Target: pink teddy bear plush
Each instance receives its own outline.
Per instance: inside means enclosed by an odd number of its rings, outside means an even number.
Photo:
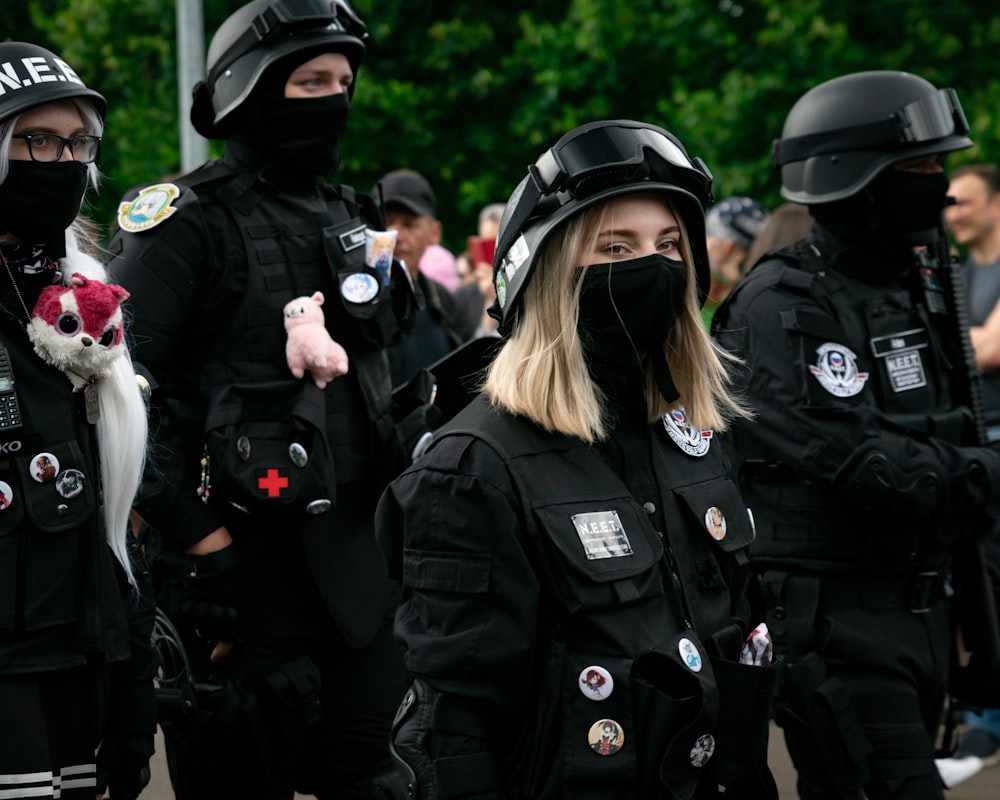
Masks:
[[[325,299],[322,292],[317,291],[311,297],[301,296],[286,304],[283,311],[285,328],[287,333],[286,356],[290,370],[297,379],[303,377],[306,371],[310,372],[316,385],[322,390],[331,380],[348,372],[348,356],[343,347],[332,339],[325,327],[324,314],[321,307]]]

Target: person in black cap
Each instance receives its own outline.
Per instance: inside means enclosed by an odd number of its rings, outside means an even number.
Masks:
[[[766,763],[766,737],[773,669],[763,647],[756,665],[746,642],[760,613],[749,603],[748,554],[754,526],[712,433],[746,412],[726,390],[726,366],[698,314],[710,281],[703,213],[711,198],[711,174],[669,132],[642,122],[615,120],[590,123],[569,132],[539,158],[508,200],[499,229],[494,270],[497,299],[493,309],[504,341],[488,369],[482,393],[438,432],[428,452],[389,486],[378,507],[376,525],[391,575],[403,586],[395,624],[412,684],[400,707],[392,731],[393,754],[414,798],[636,798],[777,797]]]
[[[419,268],[420,261],[427,247],[440,242],[442,225],[436,218],[436,197],[430,184],[423,176],[413,170],[401,169],[387,174],[380,179],[373,192],[383,203],[387,228],[397,232],[396,255],[405,265],[422,301],[422,308],[416,312],[412,334],[401,344],[390,349],[390,358],[394,386],[400,386],[414,379],[420,370],[438,361],[463,342],[457,319],[457,311],[451,293],[441,284],[423,273]]]
[[[112,359],[102,371],[78,376],[85,386],[75,392],[69,365],[32,345],[42,320],[55,323],[64,338],[76,333],[95,310],[69,302],[63,288],[89,281],[93,290],[106,276],[103,267],[80,249],[91,245],[79,212],[87,189],[96,185],[106,102],[58,55],[29,42],[1,42],[0,73],[8,80],[0,97],[0,496],[0,784],[3,797],[94,798],[109,788],[115,798],[136,798],[148,782],[156,720],[154,684],[157,663],[150,642],[154,612],[151,583],[137,540],[130,534],[129,515],[146,451],[146,410],[119,323],[109,317],[99,341],[80,336],[80,347]]]
[[[1000,498],[1000,454],[985,445],[976,367],[962,313],[965,298],[951,264],[942,218],[949,183],[940,161],[947,154],[973,145],[957,93],[904,72],[874,71],[840,76],[812,88],[792,106],[774,150],[785,199],[807,206],[814,223],[807,238],[758,262],[715,315],[712,331],[720,343],[744,361],[735,381],[758,412],[752,424],[739,419],[728,436],[739,466],[742,490],[758,522],[752,562],[762,577],[769,626],[785,663],[774,710],[796,768],[801,798],[943,798],[942,785],[933,761],[948,692],[979,700],[997,696],[1000,654],[993,590],[983,583],[980,540],[995,531]],[[973,656],[966,668],[949,670],[955,631],[949,631],[950,612]]]
[[[719,202],[709,208],[706,214],[706,240],[712,271],[712,281],[707,299],[702,312],[706,325],[710,325],[712,315],[734,286],[742,277],[746,269],[745,259],[754,240],[770,216],[767,209],[757,201],[745,196],[733,196]]]
[[[403,686],[402,660],[391,631],[395,597],[373,535],[372,518],[377,497],[402,458],[396,438],[387,347],[405,335],[415,300],[400,262],[367,251],[385,224],[371,198],[323,180],[335,170],[368,33],[346,0],[254,0],[236,11],[219,27],[209,46],[206,80],[196,87],[190,117],[203,136],[227,140],[224,155],[173,182],[141,187],[123,198],[111,244],[110,268],[133,295],[138,359],[150,376],[156,425],[153,468],[137,510],[160,536],[159,601],[186,647],[193,711],[174,715],[164,726],[171,778],[178,798],[287,798],[293,791],[340,800],[386,796],[394,779],[387,748],[389,723]],[[330,372],[325,355],[294,377],[285,334],[307,311],[316,323],[310,340],[347,354],[347,373]]]

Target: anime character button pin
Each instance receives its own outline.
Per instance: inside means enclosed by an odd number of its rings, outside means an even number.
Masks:
[[[705,765],[711,758],[714,753],[716,745],[714,738],[711,734],[706,734],[699,737],[695,742],[690,752],[690,762],[695,768],[699,768]]]
[[[691,640],[687,638],[681,638],[678,644],[678,648],[680,656],[684,664],[693,672],[699,672],[703,666],[702,658],[697,648]]]
[[[376,298],[380,290],[378,279],[365,272],[356,272],[345,277],[341,283],[341,293],[346,301],[356,304],[368,303]]]
[[[712,430],[701,430],[691,425],[688,421],[683,406],[673,409],[662,417],[665,430],[673,442],[686,454],[697,457],[702,457],[708,453],[713,435]]]
[[[308,462],[309,458],[308,454],[304,446],[298,442],[294,442],[289,445],[288,451],[289,457],[293,464],[300,468],[304,468]]]
[[[14,497],[12,487],[7,483],[0,480],[0,511],[6,510],[13,502]]]
[[[80,470],[74,469],[68,469],[58,473],[55,482],[56,489],[59,495],[66,499],[70,499],[77,496],[84,490],[85,478],[84,474]]]
[[[592,750],[600,756],[611,756],[620,751],[625,742],[625,736],[619,724],[611,719],[600,719],[590,727],[588,734],[588,741]]]
[[[727,523],[724,515],[721,509],[715,506],[711,506],[705,513],[704,521],[707,530],[714,540],[720,541],[725,538],[727,530]]]
[[[174,183],[160,183],[142,189],[136,198],[129,202],[120,204],[117,219],[118,224],[123,230],[134,233],[150,230],[161,223],[177,210],[172,204],[181,191]]]
[[[54,480],[59,470],[59,463],[57,458],[53,454],[44,452],[38,454],[31,460],[29,468],[32,478],[39,483],[46,483]]]
[[[810,371],[825,390],[836,397],[852,397],[861,392],[869,376],[868,373],[858,371],[855,353],[841,344],[830,342],[826,342],[816,349],[817,363],[808,367]]]
[[[590,700],[601,701],[610,697],[614,689],[614,679],[608,670],[598,665],[590,665],[580,672],[578,685],[582,694]]]

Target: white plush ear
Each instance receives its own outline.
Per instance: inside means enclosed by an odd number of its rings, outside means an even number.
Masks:
[[[311,299],[319,305],[322,306],[325,300],[323,293],[321,291],[317,291],[312,295]]]

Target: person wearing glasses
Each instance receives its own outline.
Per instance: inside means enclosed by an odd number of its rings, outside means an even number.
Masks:
[[[537,160],[509,198],[499,227],[493,277],[497,297],[492,309],[504,342],[487,371],[480,395],[438,432],[428,451],[386,489],[375,522],[391,575],[402,585],[395,630],[405,646],[410,683],[392,727],[393,754],[414,798],[643,798],[710,797],[773,798],[778,795],[765,761],[769,700],[775,669],[763,656],[754,663],[746,643],[760,617],[750,600],[748,558],[754,525],[714,434],[748,413],[726,389],[727,360],[709,338],[699,315],[711,281],[703,215],[712,198],[710,171],[667,131],[642,121],[612,120],[586,124],[567,133]]]
[[[195,90],[190,119],[202,135],[227,142],[222,156],[175,180],[138,188],[123,198],[112,239],[109,269],[131,293],[137,359],[150,376],[155,423],[149,483],[136,509],[156,534],[162,555],[154,565],[159,604],[178,633],[190,667],[178,684],[194,698],[194,712],[175,715],[163,725],[171,779],[178,798],[273,798],[299,793],[343,800],[390,796],[399,786],[388,755],[388,727],[405,686],[400,649],[391,635],[395,596],[373,533],[374,507],[395,463],[396,445],[387,347],[404,335],[413,301],[403,267],[390,253],[365,257],[370,232],[385,230],[381,213],[369,197],[326,181],[335,172],[368,33],[346,0],[253,0],[232,13],[213,35],[207,55],[207,77]],[[284,309],[291,301],[320,292],[326,332],[347,351],[348,369],[321,388],[310,373],[296,379],[287,361]]]
[[[84,251],[93,246],[79,212],[87,189],[96,186],[106,101],[55,53],[29,42],[1,42],[0,73],[5,80],[0,100],[0,491],[4,499],[0,513],[0,792],[4,797],[95,798],[109,788],[115,798],[136,798],[148,782],[156,720],[154,684],[156,661],[150,642],[154,614],[151,581],[128,521],[146,450],[146,407],[127,351],[78,392],[66,373],[40,358],[26,331],[44,289],[67,286],[75,273],[94,281],[106,279],[104,268]]]
[[[743,362],[734,379],[757,413],[752,423],[739,419],[727,435],[740,470],[741,486],[758,522],[751,563],[761,576],[769,627],[784,664],[774,713],[797,771],[800,798],[943,798],[934,757],[949,692],[976,704],[997,695],[1000,667],[995,590],[983,582],[982,539],[995,535],[1000,496],[1000,453],[986,446],[976,365],[961,311],[964,305],[960,276],[951,267],[943,219],[949,182],[940,162],[947,154],[973,146],[958,95],[907,72],[873,71],[840,76],[811,88],[790,109],[774,152],[786,200],[807,206],[814,225],[805,239],[758,262],[715,314],[712,333]],[[957,633],[956,626],[972,659],[961,670],[954,647]]]

